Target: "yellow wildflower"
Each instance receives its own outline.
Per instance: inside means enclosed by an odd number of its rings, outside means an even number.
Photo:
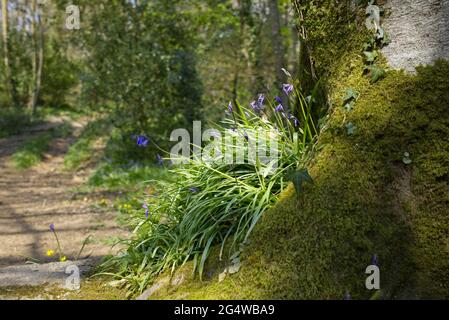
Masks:
[[[66,256],[62,256],[60,259],[60,262],[65,262],[67,260]]]
[[[52,249],[48,250],[47,251],[46,255],[49,257],[53,257],[55,254],[54,250],[50,250]]]

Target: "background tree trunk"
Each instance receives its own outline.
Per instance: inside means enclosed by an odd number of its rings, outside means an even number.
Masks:
[[[449,59],[449,0],[388,0],[384,7],[388,14],[388,18],[385,19],[384,26],[392,42],[383,49],[383,53],[387,58],[391,67],[404,69],[411,72],[415,72],[415,66],[422,64],[430,64],[439,58]]]
[[[9,54],[8,30],[9,29],[8,16],[9,18],[8,9],[8,0],[2,0],[2,30],[3,50],[4,58],[5,78],[5,82],[7,87],[7,91],[11,100],[14,105],[15,103],[15,97],[13,84],[11,76],[11,72]]]
[[[281,28],[281,23],[278,0],[269,0],[269,4],[271,20],[272,24],[272,43],[275,56],[275,64],[276,84],[279,88],[282,86],[284,75],[281,69],[285,67],[285,51],[282,39]]]
[[[33,77],[33,88],[32,95],[30,103],[30,108],[33,115],[36,111],[41,85],[41,81],[43,68],[44,56],[44,28],[38,6],[37,5],[37,0],[32,0],[32,12],[33,16],[32,21],[32,33],[34,45],[33,68],[32,67]]]

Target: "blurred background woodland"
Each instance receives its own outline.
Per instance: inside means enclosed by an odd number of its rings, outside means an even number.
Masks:
[[[190,128],[193,120],[217,121],[223,117],[223,107],[230,101],[246,103],[259,93],[270,91],[280,92],[286,77],[281,68],[287,69],[296,78],[300,68],[298,59],[301,45],[291,1],[236,0],[130,1],[78,1],[80,12],[80,29],[67,30],[66,23],[74,14],[66,9],[73,2],[60,0],[50,1],[26,0],[8,1],[4,0],[2,15],[2,52],[0,102],[3,118],[0,128],[3,136],[8,134],[8,130],[19,129],[8,117],[18,117],[24,123],[44,109],[48,112],[69,109],[84,112],[94,111],[107,115],[111,125],[123,138],[133,134],[148,134],[161,146],[166,147],[170,131],[177,127]],[[10,123],[14,128],[5,128]],[[123,150],[124,154],[133,150]]]

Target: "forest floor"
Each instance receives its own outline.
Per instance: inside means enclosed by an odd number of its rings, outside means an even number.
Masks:
[[[54,223],[64,254],[68,260],[75,259],[87,237],[91,237],[83,252],[83,256],[89,255],[91,259],[98,260],[111,252],[111,239],[125,235],[128,231],[118,225],[115,211],[104,203],[114,196],[105,192],[79,192],[79,188],[86,182],[91,172],[89,168],[75,172],[64,170],[64,155],[80,133],[87,121],[83,119],[69,121],[73,132],[67,136],[53,139],[41,162],[29,169],[19,170],[12,164],[11,157],[23,143],[38,133],[57,128],[68,121],[61,117],[52,117],[46,122],[31,128],[22,134],[0,140],[0,268],[24,264],[28,261],[36,261],[46,263],[57,260],[58,257],[47,258],[46,253],[49,248],[57,252],[57,245],[53,234],[48,227]],[[101,198],[104,205],[98,204]]]

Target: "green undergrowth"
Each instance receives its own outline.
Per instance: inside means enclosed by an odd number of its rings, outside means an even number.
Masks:
[[[100,117],[88,123],[75,143],[71,145],[67,153],[64,158],[64,165],[67,170],[76,170],[83,166],[87,166],[98,160],[102,153],[98,145],[101,145],[103,140],[109,135],[111,128],[111,124],[108,118]]]
[[[71,134],[72,130],[71,126],[66,123],[62,125],[47,132],[42,133],[25,141],[11,157],[12,162],[15,168],[22,170],[27,169],[41,162],[45,154],[50,148],[51,143],[54,139],[67,137]]]
[[[0,108],[0,139],[21,134],[26,131],[31,127],[40,123],[42,123],[48,118],[52,116],[62,117],[66,117],[72,120],[76,120],[88,113],[66,105],[67,106],[53,107],[39,107],[34,115],[32,115],[29,109],[23,108]]]
[[[29,113],[25,112],[21,109],[13,108],[0,108],[0,139],[5,138],[22,133],[25,129],[37,123],[43,119],[37,118],[32,118]]]
[[[117,166],[106,163],[102,163],[97,168],[95,172],[91,177],[88,184],[93,187],[98,187],[105,188],[112,191],[124,190],[137,191],[144,189],[151,181],[169,180],[171,176],[167,168],[157,166],[150,164],[143,165]]]

